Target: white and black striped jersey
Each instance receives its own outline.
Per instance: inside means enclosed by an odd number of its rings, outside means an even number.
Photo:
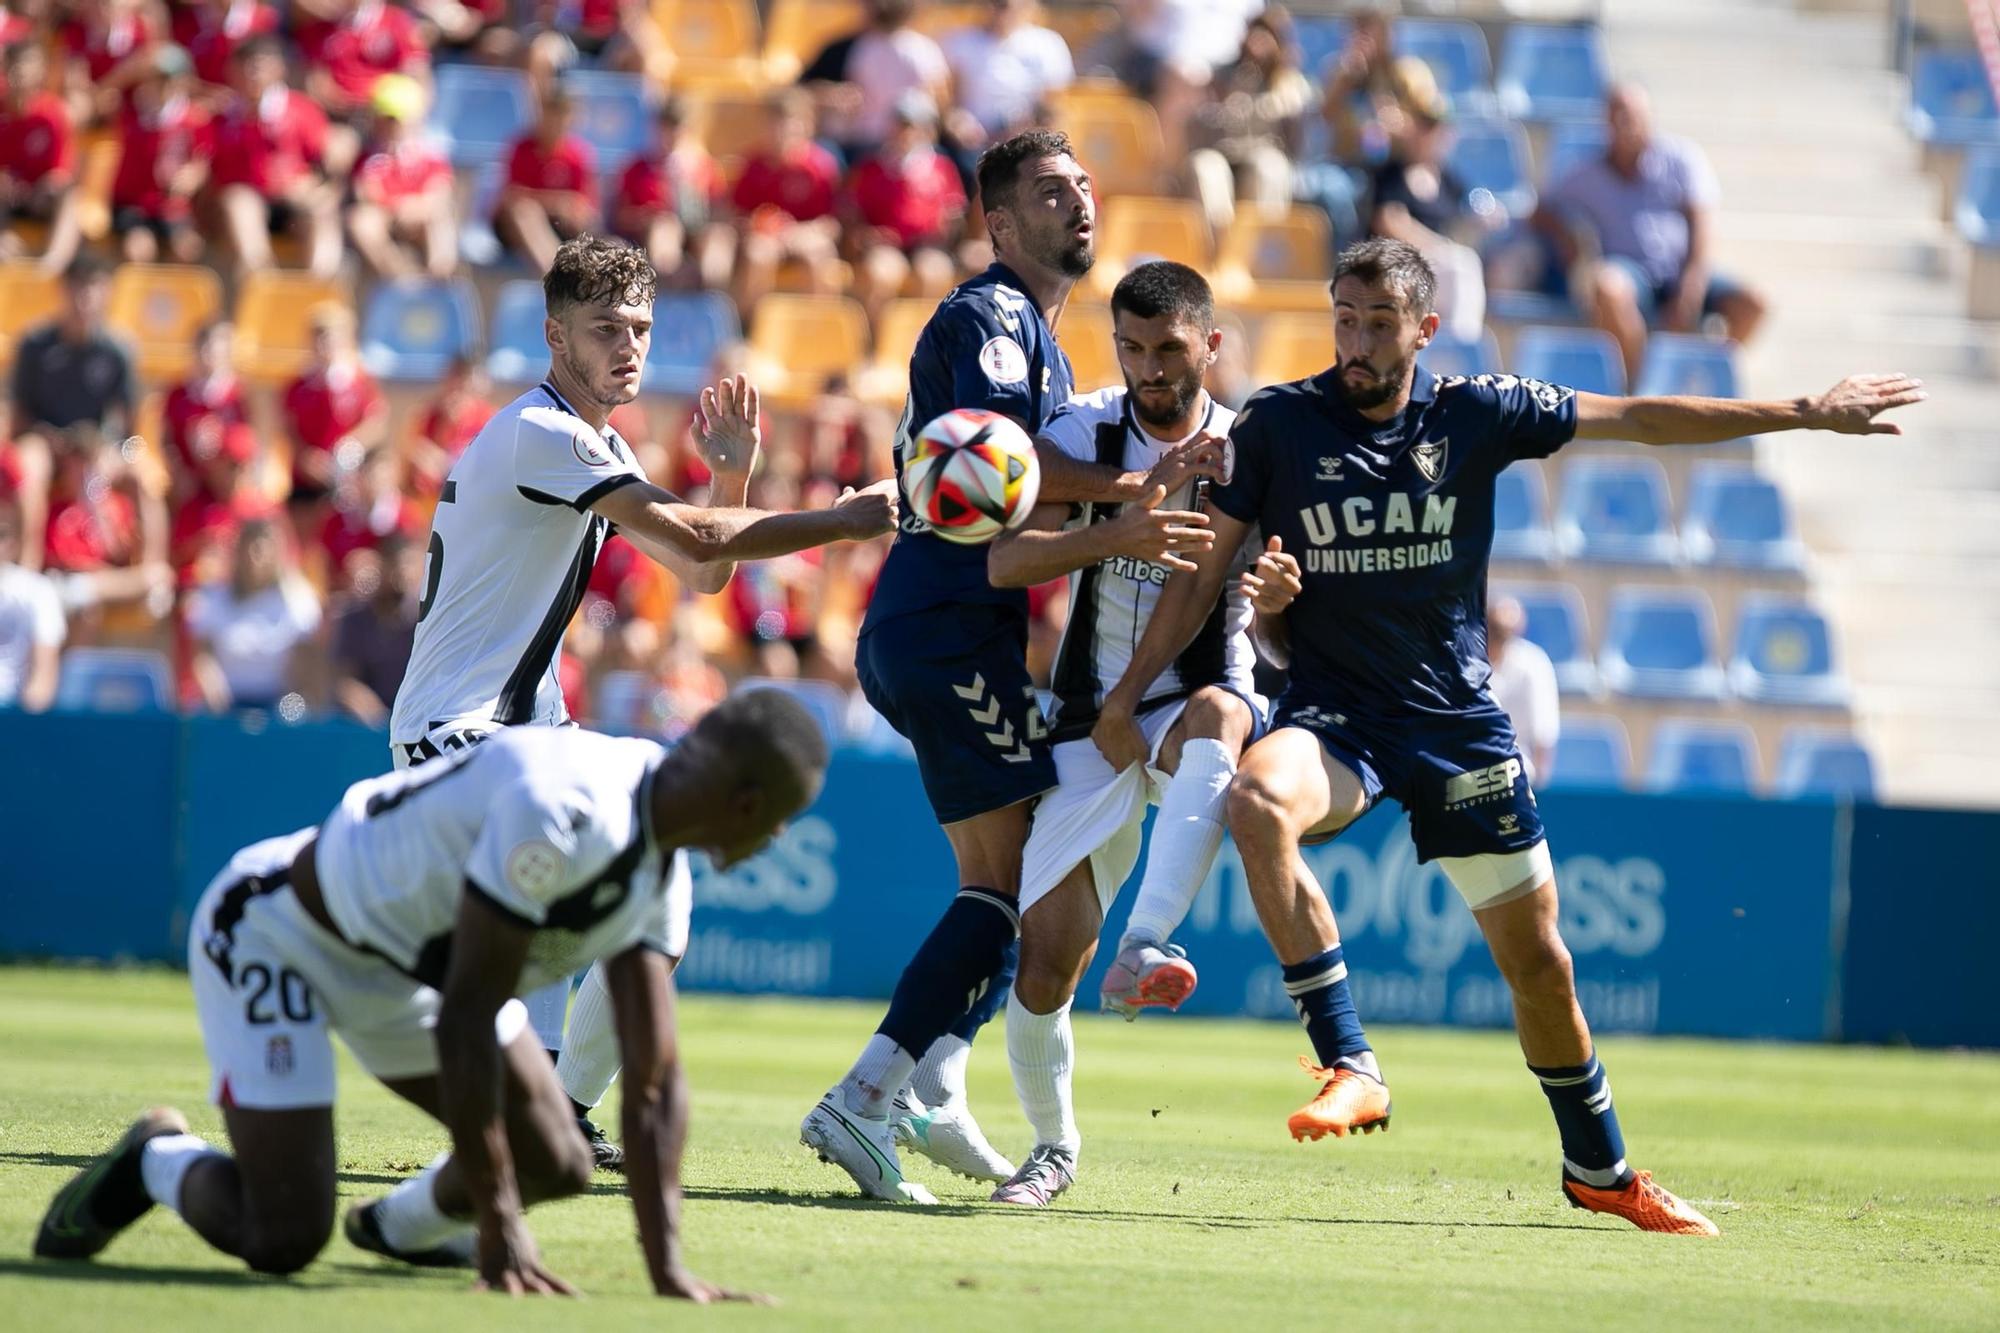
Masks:
[[[471,721],[559,724],[567,718],[557,679],[557,656],[565,631],[576,612],[611,525],[589,507],[612,489],[646,479],[631,449],[614,431],[593,429],[546,381],[496,413],[451,468],[433,519],[413,651],[391,715],[391,742],[410,746],[443,725]]]
[[[429,985],[442,985],[463,893],[474,893],[535,932],[520,983],[520,994],[565,978],[595,962],[639,946],[667,952],[675,934],[666,889],[675,849],[661,846],[650,823],[651,790],[665,750],[644,739],[614,738],[573,728],[514,727],[471,748],[352,786],[319,830],[314,864],[327,910],[343,937]]]
[[[1104,698],[1126,671],[1171,570],[1157,563],[1121,555],[1069,575],[1069,614],[1051,678],[1055,701],[1051,735],[1060,742],[1087,734],[1094,724]],[[1236,575],[1253,564],[1261,547],[1254,534],[1246,538],[1223,595],[1190,646],[1147,689],[1140,712],[1189,696],[1203,685],[1226,684],[1247,693],[1251,692],[1255,652],[1248,635],[1253,613]],[[1145,472],[1181,441],[1160,441],[1147,434],[1130,410],[1122,385],[1075,397],[1045,425],[1039,436],[1074,458]],[[1196,431],[1225,436],[1236,414],[1203,395],[1204,412]],[[1083,505],[1068,526],[1075,528],[1115,516],[1119,505]],[[1165,509],[1189,509],[1196,483],[1191,482],[1163,501]]]

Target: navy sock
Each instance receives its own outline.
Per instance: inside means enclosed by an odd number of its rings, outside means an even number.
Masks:
[[[1349,988],[1342,947],[1336,946],[1303,962],[1283,966],[1284,987],[1295,1004],[1320,1064],[1326,1068],[1371,1050],[1356,1011]]]
[[[960,1020],[951,1027],[950,1034],[970,1043],[978,1031],[1000,1011],[1012,989],[1019,962],[1020,947],[1018,938],[1008,944],[1001,958],[999,967],[990,978],[984,991]]]
[[[1018,951],[1019,915],[1012,901],[986,888],[963,887],[901,974],[879,1032],[917,1058],[968,1015],[988,993],[996,993],[1003,1002],[1008,988],[987,984]]]
[[[1632,1173],[1625,1160],[1625,1147],[1605,1072],[1594,1054],[1583,1066],[1546,1068],[1529,1066],[1539,1080],[1557,1121],[1562,1147],[1565,1173],[1579,1182],[1602,1188],[1616,1187],[1631,1179]]]

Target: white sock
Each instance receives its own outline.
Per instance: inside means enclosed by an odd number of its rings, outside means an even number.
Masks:
[[[556,1071],[567,1095],[581,1106],[594,1107],[602,1101],[619,1072],[621,1057],[614,1022],[614,1013],[601,961],[590,969],[574,997]]]
[[[396,1249],[409,1252],[433,1249],[472,1230],[471,1222],[449,1217],[437,1205],[434,1192],[435,1181],[450,1154],[440,1155],[420,1173],[396,1186],[377,1206],[377,1219],[384,1239]]]
[[[1178,770],[1167,785],[1149,843],[1146,869],[1120,948],[1141,942],[1164,944],[1187,916],[1219,851],[1224,832],[1224,802],[1236,765],[1227,747],[1220,741],[1198,737],[1184,743]]]
[[[870,1038],[863,1051],[839,1086],[849,1111],[873,1119],[887,1119],[892,1099],[916,1067],[916,1058],[891,1039],[877,1032]]]
[[[145,1190],[153,1201],[179,1213],[181,1186],[188,1171],[203,1158],[224,1156],[203,1140],[192,1134],[161,1135],[148,1141],[141,1150],[140,1170]]]
[[[563,1045],[564,1020],[570,992],[570,981],[566,978],[522,997],[536,1035],[545,1050],[560,1052]]]
[[[1005,1022],[1007,1050],[1019,1101],[1035,1132],[1037,1143],[1063,1147],[1074,1159],[1080,1149],[1080,1133],[1075,1116],[1072,1086],[1074,1051],[1070,1002],[1048,1015],[1030,1013],[1017,994],[1010,998]]]
[[[910,1081],[912,1089],[927,1106],[938,1106],[966,1096],[966,1081],[971,1045],[966,1039],[948,1033],[935,1041],[915,1068]]]

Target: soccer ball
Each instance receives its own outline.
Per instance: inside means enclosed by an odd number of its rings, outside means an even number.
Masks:
[[[912,507],[940,538],[967,545],[990,542],[1004,530],[1020,526],[1034,506],[1039,489],[1039,468],[1032,441],[1020,427],[1004,416],[980,410],[957,409],[940,416],[907,441],[903,451],[904,484]]]

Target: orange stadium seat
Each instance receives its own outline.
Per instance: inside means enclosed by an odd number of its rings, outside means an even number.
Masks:
[[[11,363],[15,344],[23,333],[55,317],[62,308],[63,296],[59,277],[42,273],[34,263],[23,261],[0,263],[0,362]]]
[[[905,298],[891,301],[884,308],[878,321],[874,352],[857,383],[859,394],[867,401],[889,407],[899,406],[907,396],[909,362],[921,332],[937,308],[937,302],[926,298]]]
[[[954,30],[983,24],[991,14],[991,5],[974,3],[928,3],[918,5],[912,24],[919,31],[936,38]]]
[[[868,320],[860,303],[844,296],[818,296],[777,293],[765,297],[757,306],[750,338],[755,379],[778,401],[792,403],[806,402],[819,393],[830,375],[851,373],[867,358]]]
[[[677,87],[710,87],[740,82],[744,86],[755,87],[761,79],[761,36],[757,10],[750,0],[654,0],[651,10],[652,18],[675,57],[674,82]]]
[[[1218,301],[1254,313],[1281,311],[1315,312],[1328,308],[1327,282],[1330,278],[1332,234],[1324,214],[1315,208],[1295,207],[1280,218],[1262,218],[1250,209],[1243,209],[1219,246],[1214,284]]]
[[[774,0],[765,29],[764,59],[766,76],[773,85],[795,81],[802,69],[832,40],[859,31],[868,22],[864,5],[857,0]]]
[[[1069,135],[1084,166],[1092,173],[1097,190],[1101,195],[1153,194],[1159,189],[1166,165],[1159,119],[1152,105],[1128,95],[1117,97],[1077,97],[1066,100],[1056,111],[1056,125]]]
[[[688,131],[734,176],[736,165],[754,149],[764,133],[765,117],[760,97],[739,95],[697,94],[687,100]]]
[[[1113,321],[1109,308],[1105,305],[1073,303],[1066,308],[1058,325],[1058,340],[1071,362],[1076,392],[1083,393],[1123,383],[1113,344]]]
[[[1170,259],[1206,272],[1212,256],[1212,240],[1206,217],[1196,200],[1126,196],[1106,200],[1099,211],[1096,241],[1097,262],[1091,273],[1091,283],[1098,293],[1107,297],[1118,279],[1134,264],[1150,258]]]
[[[152,382],[173,381],[185,376],[193,365],[195,334],[223,310],[223,294],[220,279],[212,269],[199,266],[126,264],[114,273],[107,321],[136,344],[141,377]]]
[[[1336,356],[1331,309],[1324,314],[1283,313],[1270,315],[1261,322],[1254,340],[1254,381],[1260,386],[1305,378],[1318,374],[1332,365]]]
[[[281,382],[298,374],[308,362],[310,351],[309,314],[316,305],[329,300],[351,305],[351,297],[343,283],[289,271],[269,271],[251,274],[242,285],[235,312],[237,366],[243,375],[269,383]]]

